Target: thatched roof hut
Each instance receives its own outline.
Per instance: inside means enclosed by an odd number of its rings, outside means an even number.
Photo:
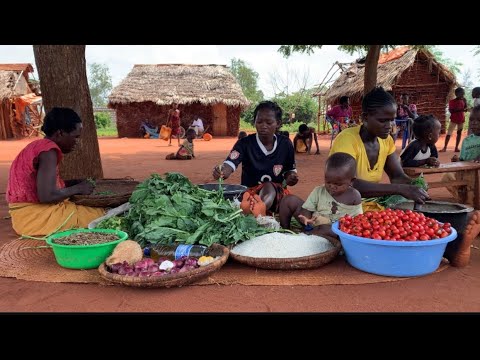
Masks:
[[[450,98],[454,97],[453,92],[456,85],[455,75],[445,66],[437,61],[429,51],[422,49],[418,50],[407,47],[400,47],[380,56],[377,75],[377,85],[384,87],[386,91],[391,91],[396,99],[398,100],[402,93],[409,94],[410,102],[416,104],[419,113],[435,115],[442,123],[442,130],[444,126],[447,103]],[[361,115],[361,100],[363,95],[364,81],[364,64],[354,63],[346,71],[341,74],[324,95],[327,103],[331,105],[336,104],[342,95],[349,96],[355,119]]]
[[[205,127],[209,126],[209,132],[222,136],[226,135],[236,136],[238,132],[240,112],[249,105],[249,101],[245,97],[240,86],[233,75],[226,66],[218,65],[157,64],[159,65],[136,65],[123,81],[114,89],[109,97],[109,106],[117,111],[117,126],[120,137],[140,137],[139,129],[141,122],[146,120],[153,125],[160,126],[166,122],[168,110],[174,102],[178,104],[181,115],[182,125],[186,128],[192,123],[194,114],[203,118]]]
[[[33,72],[33,68],[31,64],[0,64],[0,140],[12,138],[20,138],[28,136],[34,132],[38,133],[38,126],[41,121],[41,97],[36,96],[33,92],[29,79],[29,73]]]

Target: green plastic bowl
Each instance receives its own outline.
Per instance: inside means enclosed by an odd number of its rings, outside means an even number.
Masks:
[[[57,263],[63,267],[73,269],[92,269],[96,268],[110,256],[118,243],[128,239],[128,234],[122,231],[111,229],[74,229],[53,234],[47,238],[46,243],[52,247]],[[53,243],[53,240],[73,234],[74,233],[92,232],[116,234],[119,238],[118,240],[100,244],[90,245],[65,245]]]

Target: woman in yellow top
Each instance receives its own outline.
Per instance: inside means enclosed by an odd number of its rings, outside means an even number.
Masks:
[[[363,198],[376,197],[396,194],[423,204],[430,197],[426,191],[416,186],[411,184],[412,179],[405,174],[402,168],[399,156],[395,152],[396,148],[393,139],[389,136],[392,124],[396,116],[397,105],[394,98],[381,87],[377,87],[364,96],[362,103],[362,109],[363,125],[343,130],[335,139],[330,151],[330,155],[337,152],[342,152],[350,154],[355,158],[357,165],[357,178],[352,185],[361,193]],[[384,171],[387,173],[391,183],[380,184]]]
[[[344,152],[353,156],[357,162],[357,178],[352,185],[359,191],[363,198],[397,194],[423,204],[429,197],[426,191],[414,185],[410,185],[411,179],[403,171],[399,157],[395,152],[393,140],[389,135],[391,125],[396,115],[397,106],[393,97],[381,87],[377,87],[365,95],[362,104],[362,110],[363,122],[362,126],[344,130],[336,137],[331,150],[330,155],[337,152]],[[464,267],[469,263],[470,255],[470,246],[480,232],[480,211],[473,211],[465,229],[457,229],[458,237],[447,245],[444,255],[454,267]],[[384,170],[389,177],[391,184],[380,184]]]

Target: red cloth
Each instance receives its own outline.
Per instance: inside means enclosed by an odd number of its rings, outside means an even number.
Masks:
[[[170,119],[171,119],[172,136],[173,135],[178,135],[180,126],[180,120],[179,111],[174,111],[171,115]]]
[[[342,108],[341,105],[336,105],[325,114],[335,120],[340,121],[344,120],[345,117],[352,118],[352,109],[350,106],[346,109]]]
[[[55,142],[47,139],[41,139],[28,144],[17,156],[13,162],[10,169],[7,187],[6,196],[7,203],[17,203],[22,202],[39,203],[36,184],[38,156],[43,152],[55,149],[57,153],[56,184],[57,188],[64,188],[65,184],[59,175],[59,170],[58,165],[63,157],[62,152]]]
[[[462,110],[462,111],[451,113],[450,120],[454,123],[461,124],[465,122],[465,114],[463,110],[464,110],[466,106],[465,100],[461,99],[456,99],[456,98],[449,101],[449,110],[453,110],[454,109],[458,110]]]
[[[403,109],[403,108],[400,103],[397,108],[397,118],[401,119],[405,119],[409,117],[409,115],[407,111]],[[409,110],[413,113],[415,113],[417,112],[417,108],[415,104],[409,104],[408,106]]]

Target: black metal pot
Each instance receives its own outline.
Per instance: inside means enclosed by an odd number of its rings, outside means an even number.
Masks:
[[[475,209],[462,204],[437,201],[428,201],[424,204],[416,211],[422,212],[424,215],[435,219],[442,223],[447,222],[451,223],[452,227],[456,229],[459,234],[464,232],[467,222],[468,213],[469,213]],[[414,201],[408,201],[392,206],[393,209],[414,210]]]
[[[242,185],[226,184],[222,184],[222,185],[224,197],[226,199],[234,200],[233,199],[237,198],[247,190],[247,187]],[[206,189],[204,190],[216,191],[220,188],[218,183],[209,183],[207,184],[203,184],[197,185],[201,188]]]

